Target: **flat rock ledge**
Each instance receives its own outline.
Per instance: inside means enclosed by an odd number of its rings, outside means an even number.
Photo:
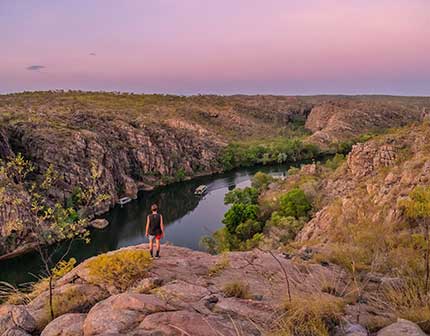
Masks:
[[[17,306],[6,304],[0,306],[0,336],[26,336],[31,335],[54,336],[96,336],[100,335],[159,336],[211,336],[264,335],[278,317],[279,308],[287,297],[287,288],[284,271],[289,275],[291,295],[307,295],[310,288],[323,290],[327,283],[342,282],[347,283],[346,274],[334,265],[321,265],[309,263],[296,263],[275,252],[273,257],[270,253],[259,250],[244,252],[232,252],[222,256],[213,256],[209,254],[178,247],[164,245],[162,249],[162,257],[154,261],[146,275],[122,292],[104,285],[91,282],[87,265],[89,260],[85,261],[56,282],[54,294],[60,295],[72,292],[76,294],[63,308],[60,316],[51,321],[47,320],[46,307],[47,293],[42,293],[29,304]],[[422,336],[419,327],[410,322],[402,320],[380,331],[377,336],[398,335]],[[245,285],[249,292],[246,298],[230,297],[224,293],[225,286],[232,283],[240,283]],[[343,331],[340,335],[365,335],[365,328],[355,327]],[[148,245],[144,244],[124,249],[147,249]],[[397,333],[400,329],[410,333]]]

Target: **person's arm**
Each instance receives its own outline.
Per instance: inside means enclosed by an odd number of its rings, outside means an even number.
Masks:
[[[162,233],[162,236],[164,236],[164,228],[163,217],[164,216],[160,215],[160,225]]]
[[[147,216],[146,227],[146,231],[145,235],[148,236],[149,224],[149,216]]]

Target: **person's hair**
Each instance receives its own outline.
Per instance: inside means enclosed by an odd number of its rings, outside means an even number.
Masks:
[[[151,211],[157,211],[158,210],[158,206],[156,204],[152,204],[151,207]]]

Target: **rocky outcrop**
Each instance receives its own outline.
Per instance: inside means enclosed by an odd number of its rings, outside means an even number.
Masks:
[[[375,140],[355,145],[348,156],[345,164],[335,173],[321,181],[317,192],[325,196],[320,199],[322,207],[304,227],[296,239],[303,242],[314,239],[325,241],[333,238],[330,229],[336,223],[347,223],[361,213],[370,221],[377,223],[399,223],[404,220],[398,207],[398,203],[402,198],[406,197],[415,186],[428,185],[430,178],[430,155],[427,143],[424,139],[430,139],[430,127],[427,123],[414,127],[408,127]]]
[[[416,105],[411,101],[400,103],[397,98],[389,99],[381,99],[365,97],[358,97],[354,99],[342,99],[325,102],[314,107],[311,111],[307,119],[305,126],[314,133],[309,140],[322,146],[327,146],[333,143],[352,139],[361,134],[376,132],[392,127],[399,127],[404,126],[412,122],[423,120],[422,108],[420,104]]]
[[[146,275],[131,285],[125,292],[107,295],[108,288],[102,283],[95,284],[88,270],[91,259],[85,261],[55,283],[54,302],[63,302],[62,306],[56,308],[56,318],[48,324],[47,315],[47,293],[42,293],[26,306],[3,305],[0,309],[0,321],[6,321],[11,311],[19,309],[22,317],[16,320],[14,326],[30,333],[37,325],[43,336],[58,335],[167,335],[227,335],[236,336],[238,329],[242,335],[262,335],[264,330],[269,330],[278,316],[276,312],[287,297],[287,288],[282,267],[289,276],[292,295],[304,295],[308,290],[322,291],[327,282],[335,282],[347,286],[348,276],[337,267],[311,264],[305,265],[297,264],[275,252],[273,257],[269,252],[256,251],[230,253],[224,256],[213,256],[205,253],[172,246],[163,246],[161,259],[154,260]],[[224,287],[231,283],[238,283],[247,287],[249,291],[249,298],[227,297],[224,293]],[[147,249],[147,244],[128,248],[133,250]],[[119,252],[114,250],[110,255]],[[1,322],[0,326],[8,324]]]

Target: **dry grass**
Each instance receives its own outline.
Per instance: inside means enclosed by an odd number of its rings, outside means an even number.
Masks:
[[[220,273],[228,267],[229,267],[230,263],[228,256],[225,252],[224,254],[222,254],[219,260],[210,268],[209,267],[208,274],[211,278],[212,277],[219,275]]]
[[[387,287],[383,292],[382,299],[389,309],[391,310],[399,317],[419,324],[426,333],[430,333],[430,293],[425,293],[425,286],[423,280],[414,279],[410,279],[399,283],[395,283]]]
[[[113,286],[122,291],[126,290],[128,288],[137,280],[145,275],[151,264],[151,260],[149,252],[145,250],[140,250],[126,249],[113,253],[101,255],[90,260],[87,265],[92,281],[98,284],[104,284],[108,286]]]
[[[226,283],[222,289],[222,291],[226,297],[234,297],[244,299],[249,299],[251,296],[249,289],[249,285],[244,283],[240,281],[232,281],[234,282]]]
[[[344,311],[345,304],[342,299],[330,295],[320,294],[311,294],[307,296],[295,297],[290,301],[287,301],[284,306],[285,314],[276,324],[275,329],[269,335],[276,336],[328,336],[335,326],[339,324],[342,315]]]

